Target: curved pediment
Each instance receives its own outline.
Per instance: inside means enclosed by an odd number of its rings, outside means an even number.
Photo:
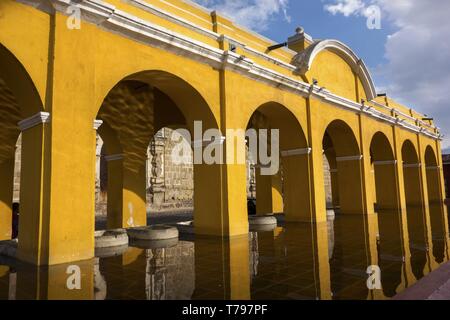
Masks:
[[[307,73],[310,70],[314,60],[319,53],[325,50],[330,51],[336,54],[346,61],[347,63],[360,78],[365,90],[367,98],[372,101],[376,96],[376,92],[375,87],[369,72],[364,62],[347,46],[341,42],[336,40],[318,40],[312,44],[293,58],[292,64],[296,66],[299,73],[303,75]]]

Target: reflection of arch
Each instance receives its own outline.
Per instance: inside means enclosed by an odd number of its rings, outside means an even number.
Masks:
[[[429,205],[430,219],[433,247],[433,255],[436,262],[440,263],[444,261],[445,253],[445,221],[443,203],[440,180],[440,168],[434,151],[431,146],[427,146],[425,153],[425,157],[426,175]]]
[[[424,270],[427,260],[427,253],[428,247],[426,239],[425,214],[422,205],[423,201],[422,196],[422,188],[420,172],[422,164],[419,161],[418,154],[414,145],[410,140],[406,140],[402,146],[403,174],[404,180],[405,194],[407,209],[407,219],[411,256],[411,266],[416,279],[421,279],[424,275]]]
[[[292,63],[298,67],[301,74],[304,74],[310,70],[316,56],[322,51],[327,50],[336,54],[345,60],[362,81],[367,98],[371,100],[376,97],[376,90],[370,74],[364,62],[347,46],[341,42],[336,40],[321,40],[317,41],[295,56]]]
[[[300,219],[300,215],[309,220],[306,216],[310,214],[309,199],[309,185],[308,158],[309,150],[305,134],[298,120],[295,116],[287,107],[275,102],[269,102],[263,104],[256,109],[250,119],[247,127],[258,130],[261,129],[275,129],[279,130],[279,136],[280,168],[277,174],[266,176],[262,175],[260,167],[256,171],[256,178],[257,214],[279,213],[284,211],[288,220]],[[266,141],[258,141],[263,144]],[[306,183],[298,183],[303,180]],[[281,161],[283,162],[281,171]],[[259,158],[257,163],[260,164]]]

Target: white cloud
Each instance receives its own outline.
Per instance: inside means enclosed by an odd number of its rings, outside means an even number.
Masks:
[[[232,18],[239,23],[253,30],[261,32],[267,30],[271,21],[277,16],[282,15],[286,21],[290,22],[290,18],[287,12],[289,0],[193,0],[202,5]]]
[[[388,37],[385,46],[385,55],[387,63],[377,67],[377,73],[382,76],[388,94],[401,102],[435,118],[436,122],[447,136],[443,143],[443,148],[450,148],[450,56],[450,20],[448,16],[450,11],[450,1],[444,0],[429,1],[417,0],[383,0],[347,1],[335,0],[334,5],[343,4],[335,12],[345,16],[360,15],[371,4],[379,5],[383,12],[383,17],[396,27],[396,31]],[[348,4],[354,2],[362,4],[363,8]],[[325,6],[326,11],[334,13]]]
[[[337,0],[332,4],[328,4],[324,6],[325,10],[329,12],[334,15],[339,14],[341,14],[347,17],[351,15],[359,15],[363,13],[365,6],[365,4],[360,0]]]

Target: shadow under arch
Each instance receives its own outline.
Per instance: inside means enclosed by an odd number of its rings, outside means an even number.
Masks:
[[[256,208],[257,214],[280,213],[284,212],[287,221],[309,221],[313,219],[310,205],[309,164],[309,149],[306,137],[300,123],[294,114],[285,106],[277,102],[268,102],[259,106],[253,113],[247,125],[247,129],[254,129],[258,135],[258,150],[260,150],[263,143],[267,143],[269,152],[273,143],[270,130],[279,130],[278,150],[280,158],[279,167],[276,174],[270,175],[264,175],[261,166],[267,165],[261,162],[260,156],[255,159],[256,165]],[[260,134],[261,130],[269,130],[267,141]]]
[[[111,140],[121,146],[113,152],[122,152],[116,156],[109,154],[108,166],[114,166],[114,169],[108,169],[108,174],[114,173],[117,178],[114,182],[109,178],[108,192],[116,190],[114,197],[121,199],[113,211],[108,204],[108,212],[119,218],[113,218],[114,223],[108,223],[108,228],[119,228],[146,225],[146,165],[148,147],[153,136],[161,129],[165,127],[176,128],[187,128],[193,139],[203,140],[203,132],[208,129],[218,129],[218,124],[211,108],[198,91],[187,82],[177,76],[164,71],[156,70],[149,70],[136,73],[126,77],[117,83],[106,96],[98,112],[97,118],[103,121],[103,125],[99,129],[100,134],[103,126],[112,130],[116,138]],[[221,205],[221,174],[219,165],[208,166],[203,164],[194,164],[194,217],[196,230],[207,233],[222,233],[224,227],[220,219]],[[201,121],[201,138],[195,135],[194,125],[195,121]],[[122,185],[117,182],[122,181]]]
[[[425,153],[425,157],[426,175],[428,195],[428,203],[430,215],[430,221],[432,234],[433,250],[433,255],[436,262],[441,263],[445,260],[446,242],[446,236],[445,219],[444,215],[445,213],[440,181],[440,168],[434,151],[431,146],[427,146]]]
[[[398,286],[401,284],[405,253],[403,251],[402,223],[397,184],[397,175],[396,162],[391,144],[385,134],[381,132],[377,132],[373,136],[370,149],[371,155],[371,161],[374,171],[374,177],[376,193],[376,202],[375,206],[377,211],[379,235],[377,243],[378,259],[378,263],[381,270],[381,281],[384,294],[388,297],[392,297],[396,295]]]
[[[410,240],[411,262],[412,270],[415,277],[420,280],[424,275],[424,269],[427,263],[428,248],[426,232],[426,226],[422,195],[422,183],[420,173],[421,164],[419,162],[419,158],[415,146],[410,140],[406,140],[402,146],[402,151],[403,171],[405,192],[409,239]]]

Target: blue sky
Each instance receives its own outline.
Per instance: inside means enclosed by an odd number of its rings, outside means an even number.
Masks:
[[[447,94],[450,90],[450,29],[450,19],[446,16],[450,10],[450,1],[446,0],[275,0],[195,0],[195,2],[228,15],[241,24],[252,29],[277,42],[284,42],[288,36],[293,35],[296,27],[300,26],[315,39],[337,39],[349,45],[368,65],[377,88],[381,92],[387,92],[389,96],[408,106],[435,118],[437,124],[445,135],[442,147],[450,154],[450,107],[447,103]],[[373,5],[381,10],[381,30],[367,28],[366,9]]]

